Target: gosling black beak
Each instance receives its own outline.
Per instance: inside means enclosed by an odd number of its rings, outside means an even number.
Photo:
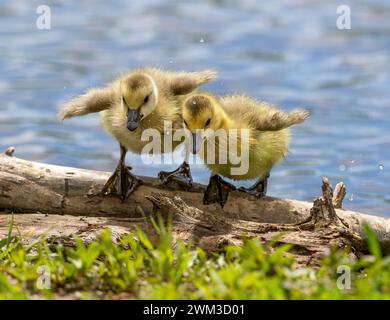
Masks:
[[[139,109],[129,109],[127,119],[127,126],[128,130],[133,131],[137,129],[138,128],[141,117]]]
[[[202,135],[202,130],[197,130],[196,133],[192,133],[192,153],[195,154],[199,153],[202,147],[202,146],[204,139]]]
[[[197,149],[196,133],[192,133],[192,140],[193,144],[192,153],[195,154],[196,154],[198,150]]]

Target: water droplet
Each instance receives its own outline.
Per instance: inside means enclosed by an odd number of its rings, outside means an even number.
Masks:
[[[353,202],[352,201],[354,200],[354,196],[352,192],[349,196],[349,201]]]
[[[200,43],[204,43],[204,39],[202,37],[200,40]]]
[[[355,163],[355,160],[350,160],[350,163],[353,164]]]
[[[345,164],[341,164],[339,167],[339,170],[342,171],[346,171],[347,168]]]
[[[384,170],[384,166],[381,162],[379,165],[379,169],[382,170]]]
[[[170,60],[169,63],[172,64],[173,64],[173,60]]]

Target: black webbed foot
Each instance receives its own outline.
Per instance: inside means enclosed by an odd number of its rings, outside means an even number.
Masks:
[[[227,201],[230,190],[231,191],[237,190],[235,186],[225,181],[218,175],[215,175],[210,178],[209,184],[206,189],[203,199],[203,203],[207,205],[214,203],[219,203],[221,206],[223,208]]]
[[[259,198],[265,197],[267,192],[267,189],[269,174],[263,178],[258,179],[258,181],[252,186],[248,188],[244,187],[240,187],[238,190]]]
[[[159,172],[158,176],[161,181],[162,185],[168,185],[172,183],[176,183],[177,184],[181,187],[187,190],[191,189],[193,184],[192,185],[193,181],[191,173],[189,164],[187,162],[183,162],[183,164],[179,166],[176,170],[169,172],[167,172],[163,171]]]
[[[106,196],[110,195],[119,196],[123,202],[128,198],[130,194],[134,192],[138,186],[142,184],[142,180],[141,180],[131,173],[132,168],[125,165],[126,148],[120,145],[120,158],[119,163],[117,167],[114,172],[107,181],[99,194],[101,196]]]
[[[107,181],[104,186],[100,193],[101,196],[115,195],[120,197],[123,202],[128,198],[130,194],[134,192],[138,186],[142,184],[142,180],[141,180],[131,173],[131,167],[128,167],[122,163],[120,163],[114,172]]]

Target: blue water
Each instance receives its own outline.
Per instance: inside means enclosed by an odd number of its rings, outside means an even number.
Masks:
[[[215,0],[211,1],[74,1],[44,1],[52,9],[51,30],[36,29],[37,8],[43,1],[22,1],[0,1],[0,150],[12,145],[16,147],[16,156],[28,159],[65,165],[110,171],[115,167],[118,155],[117,143],[100,129],[97,114],[61,123],[56,118],[58,104],[94,86],[100,86],[122,72],[135,67],[148,65],[176,70],[185,69],[217,68],[220,72],[219,79],[204,87],[219,94],[241,92],[280,105],[287,111],[297,107],[308,107],[312,112],[312,118],[303,125],[294,127],[291,151],[286,160],[274,169],[271,175],[269,194],[275,196],[311,200],[320,193],[321,177],[327,175],[334,184],[341,180],[347,184],[348,192],[344,207],[390,217],[390,116],[390,1],[315,1],[303,0],[270,2],[250,0],[242,1]],[[336,26],[336,9],[339,4],[350,5],[352,13],[352,30],[338,30]],[[128,159],[138,175],[154,175],[161,169],[168,169],[173,166],[142,165],[139,158],[129,155]],[[208,173],[201,165],[193,166],[195,180],[205,183],[208,179]]]

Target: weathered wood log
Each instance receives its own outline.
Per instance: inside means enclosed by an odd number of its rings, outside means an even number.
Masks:
[[[269,197],[259,200],[237,191],[231,193],[227,203],[222,210],[218,204],[205,206],[202,202],[204,186],[196,184],[190,192],[172,188],[161,187],[158,179],[147,177],[140,177],[144,183],[124,202],[115,197],[102,197],[97,195],[110,175],[111,173],[58,166],[28,161],[0,154],[0,208],[7,208],[17,210],[21,212],[38,212],[54,214],[61,214],[99,216],[140,217],[142,213],[149,214],[152,208],[152,204],[144,198],[156,192],[162,192],[170,197],[177,196],[187,203],[204,211],[212,212],[217,215],[240,218],[261,222],[280,223],[294,223],[309,215],[311,204],[299,201],[280,199]]]
[[[205,206],[202,202],[204,186],[196,184],[191,192],[161,187],[157,179],[142,177],[144,183],[125,203],[114,197],[102,197],[96,195],[110,175],[109,173],[57,166],[27,161],[8,155],[0,155],[0,207],[21,213],[34,213],[15,215],[20,229],[34,238],[45,232],[50,236],[63,237],[76,234],[88,240],[98,231],[106,227],[110,228],[114,235],[119,236],[137,226],[152,233],[148,220],[141,217],[152,215],[157,209],[160,213],[173,215],[175,237],[190,240],[210,251],[216,250],[226,243],[240,243],[243,235],[257,237],[265,243],[281,231],[288,231],[279,242],[293,244],[297,251],[297,260],[305,263],[324,255],[332,244],[338,247],[351,246],[358,252],[363,252],[362,246],[363,226],[366,222],[376,232],[385,252],[390,252],[390,220],[388,219],[335,208],[335,204],[341,204],[343,196],[333,192],[328,181],[323,179],[323,197],[315,200],[314,205],[308,202],[268,197],[256,199],[238,191],[230,194],[228,202],[223,209],[216,205]],[[0,236],[6,233],[9,214],[0,214]]]

